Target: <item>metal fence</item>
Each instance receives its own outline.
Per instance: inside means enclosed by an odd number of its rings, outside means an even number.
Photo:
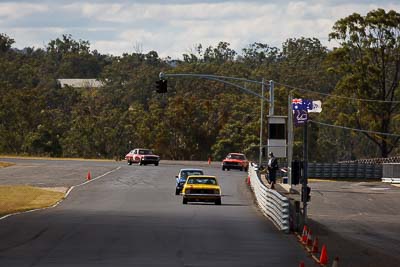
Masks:
[[[365,159],[361,159],[350,161],[342,161],[338,163],[355,163],[370,164],[374,164],[393,163],[400,163],[400,156],[393,156],[395,157],[381,158],[375,158]]]
[[[313,178],[351,178],[358,179],[356,178],[369,179],[382,179],[382,164],[371,164],[349,163],[308,163],[308,177]]]
[[[382,180],[383,182],[396,183],[400,183],[400,163],[386,163],[388,164],[383,164],[383,175]]]
[[[399,163],[395,164],[391,163],[393,164],[383,164],[383,178],[400,178],[400,165]]]
[[[262,183],[258,175],[256,166],[252,165],[248,169],[249,180],[251,188],[254,192],[257,203],[264,215],[268,217],[279,229],[287,233],[290,231],[289,224],[289,199],[276,191],[268,188]]]

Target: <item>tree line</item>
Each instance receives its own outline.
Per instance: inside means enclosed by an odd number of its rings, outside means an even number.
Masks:
[[[135,147],[149,147],[166,159],[204,160],[210,157],[219,160],[229,152],[243,152],[253,159],[257,159],[260,124],[260,100],[233,87],[216,81],[191,78],[169,78],[167,95],[155,94],[155,85],[159,72],[209,74],[260,80],[264,78],[275,81],[275,114],[288,115],[288,94],[292,93],[296,97],[323,101],[323,113],[310,115],[313,121],[332,125],[365,130],[360,132],[310,122],[310,160],[315,161],[332,161],[391,156],[399,154],[400,114],[400,14],[392,10],[376,9],[363,16],[356,13],[336,21],[328,38],[338,43],[338,48],[328,49],[316,38],[288,38],[280,48],[256,42],[238,51],[231,48],[229,43],[222,41],[215,46],[204,47],[199,43],[191,53],[183,54],[181,60],[160,57],[156,51],[127,53],[120,56],[106,55],[91,49],[89,41],[73,39],[72,35],[65,35],[49,42],[45,48],[28,47],[21,50],[12,47],[16,40],[4,33],[0,34],[0,154],[34,155],[58,157],[119,158]],[[95,78],[103,82],[103,86],[98,88],[87,88],[62,87],[56,81],[61,78]],[[302,144],[302,130],[295,128],[294,156],[301,158]],[[260,86],[245,84],[251,90],[260,93]]]

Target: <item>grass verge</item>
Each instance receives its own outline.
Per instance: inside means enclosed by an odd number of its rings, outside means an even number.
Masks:
[[[5,162],[4,162],[0,162],[0,168],[8,167],[16,164],[13,163]]]
[[[53,205],[63,198],[65,194],[62,192],[58,192],[34,187],[30,186],[20,185],[10,186],[12,185],[5,185],[0,187],[0,216],[35,209],[48,207]]]

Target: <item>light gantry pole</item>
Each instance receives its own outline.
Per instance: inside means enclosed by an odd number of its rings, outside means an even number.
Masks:
[[[233,86],[247,93],[260,98],[261,100],[260,114],[260,118],[259,157],[259,167],[262,163],[263,139],[263,128],[264,106],[264,101],[269,102],[270,106],[269,111],[269,115],[274,115],[274,88],[272,79],[269,83],[269,94],[270,98],[268,99],[265,98],[265,80],[260,81],[245,79],[247,78],[240,78],[234,77],[213,75],[203,74],[170,74],[161,72],[158,77],[162,80],[168,77],[191,77],[204,79],[216,81]],[[229,80],[239,82],[252,83],[261,85],[261,95],[242,86],[226,80]]]

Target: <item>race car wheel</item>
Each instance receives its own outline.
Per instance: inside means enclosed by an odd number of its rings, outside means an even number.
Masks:
[[[225,167],[223,165],[222,170],[225,171]]]
[[[188,202],[186,198],[183,198],[183,199],[182,203],[185,204],[189,203]]]
[[[157,166],[159,165],[159,164],[158,162],[153,165]]]
[[[139,165],[142,166],[143,164],[142,160],[139,160]]]
[[[241,166],[240,171],[243,171],[243,168]]]
[[[129,160],[127,161],[128,165],[132,165],[132,161]]]
[[[221,205],[221,199],[217,199],[215,202],[215,205]]]

